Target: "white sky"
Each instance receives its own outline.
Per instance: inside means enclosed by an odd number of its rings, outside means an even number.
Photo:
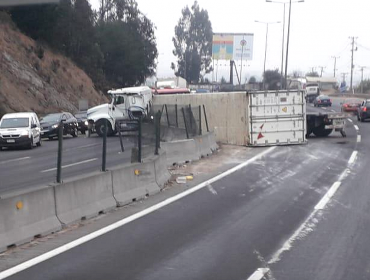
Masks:
[[[305,2],[292,4],[288,73],[297,70],[305,73],[311,71],[312,66],[320,74],[320,66],[326,67],[322,76],[333,77],[334,61],[330,56],[341,56],[337,61],[337,75],[339,79],[341,73],[350,73],[351,57],[351,48],[349,36],[358,37],[357,42],[358,50],[354,55],[354,78],[355,82],[361,79],[360,66],[368,67],[364,72],[364,78],[370,78],[370,0],[364,0],[305,0]],[[252,61],[243,62],[243,80],[253,75],[260,79],[263,70],[266,29],[266,24],[255,23],[255,20],[272,22],[277,21],[283,22],[283,4],[267,3],[263,0],[230,0],[226,1],[204,0],[198,0],[200,7],[208,11],[214,32],[249,33],[254,33],[254,56]],[[195,2],[192,0],[136,0],[141,11],[155,24],[158,50],[158,78],[173,76],[173,72],[170,68],[171,62],[176,62],[176,58],[172,55],[173,45],[174,28],[181,16],[181,11],[186,5],[190,6]],[[281,63],[282,31],[282,23],[269,25],[269,30],[266,69],[280,69]],[[229,74],[229,67],[227,61],[218,66],[218,80],[223,76],[228,80]],[[100,0],[89,0],[95,9]],[[349,84],[349,74],[346,79]],[[239,68],[241,62],[237,62]],[[286,5],[288,14],[288,5]]]

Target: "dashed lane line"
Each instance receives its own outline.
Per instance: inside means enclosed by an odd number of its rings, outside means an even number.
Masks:
[[[67,165],[62,166],[62,169],[74,166],[83,164],[95,161],[99,158],[93,158],[91,159],[90,159],[79,162]],[[41,171],[39,172],[44,173],[49,172],[57,170],[57,168],[53,168],[49,169]]]

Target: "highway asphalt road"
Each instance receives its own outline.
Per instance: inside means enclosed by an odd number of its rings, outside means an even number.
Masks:
[[[338,132],[326,138],[309,138],[309,145],[277,147],[267,150],[262,158],[256,158],[235,172],[203,187],[197,191],[140,218],[132,221],[88,242],[73,248],[13,275],[8,279],[83,279],[178,280],[182,279],[243,280],[275,279],[280,280],[309,280],[370,279],[369,213],[370,203],[369,174],[368,170],[370,151],[370,122],[360,123],[352,116],[346,128],[347,138],[342,138]],[[339,101],[335,100],[334,107],[320,110],[339,110]]]
[[[56,181],[56,173],[58,146],[58,140],[44,140],[41,147],[37,147],[31,150],[23,149],[9,149],[0,151],[0,193],[49,184]],[[73,138],[67,135],[63,139],[62,179],[79,175],[90,172],[101,170],[102,162],[102,138],[95,135],[89,138],[79,134],[79,138]],[[134,145],[133,138],[124,138],[124,144],[125,150],[122,154],[119,137],[108,137],[107,146],[107,167],[131,162],[131,149]]]

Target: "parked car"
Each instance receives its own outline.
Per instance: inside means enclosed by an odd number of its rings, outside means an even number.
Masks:
[[[63,125],[63,135],[71,134],[74,138],[78,136],[78,124],[77,120],[71,113],[67,112],[63,112],[61,113],[57,113],[49,114],[42,118],[40,123],[42,128],[41,135],[42,138],[46,138],[53,139],[54,137],[58,137],[59,126],[62,121]]]
[[[358,108],[357,115],[358,120],[362,122],[369,118],[370,118],[370,100],[364,100],[360,105]]]
[[[80,111],[74,115],[77,120],[78,124],[78,130],[83,134],[85,134],[88,129],[87,112],[88,111]]]
[[[332,105],[332,101],[328,96],[324,95],[321,95],[317,97],[316,98],[314,101],[314,106],[316,107],[323,106],[327,106],[331,107]]]
[[[39,120],[37,116],[34,112],[25,112],[23,113],[14,113],[6,114],[1,118],[0,123],[0,151],[4,147],[17,147],[22,146],[27,147],[31,149],[35,146],[41,146],[41,129]]]
[[[352,112],[356,114],[357,114],[359,106],[361,105],[361,102],[356,101],[352,99],[353,100],[349,99],[342,103],[341,107],[341,111],[344,112]]]

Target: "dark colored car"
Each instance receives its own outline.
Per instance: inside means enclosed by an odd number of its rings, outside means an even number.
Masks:
[[[370,100],[364,100],[360,105],[358,108],[357,116],[358,120],[362,122],[366,119],[370,118]]]
[[[332,102],[330,98],[329,97],[324,95],[321,95],[317,97],[316,98],[314,101],[314,106],[317,107],[323,106],[327,106],[331,107],[332,106]]]
[[[360,102],[353,100],[346,100],[343,104],[342,102],[341,111],[344,112],[352,112],[356,114],[357,114],[359,106],[361,105],[361,102]]]
[[[78,130],[83,134],[85,134],[88,129],[87,115],[87,111],[80,111],[74,115],[77,120],[78,124]]]
[[[46,138],[53,139],[54,137],[58,137],[59,125],[62,120],[63,126],[63,135],[71,134],[74,138],[78,136],[78,125],[77,120],[71,113],[65,112],[61,113],[57,113],[49,114],[42,118],[40,122],[41,126],[41,137]]]

